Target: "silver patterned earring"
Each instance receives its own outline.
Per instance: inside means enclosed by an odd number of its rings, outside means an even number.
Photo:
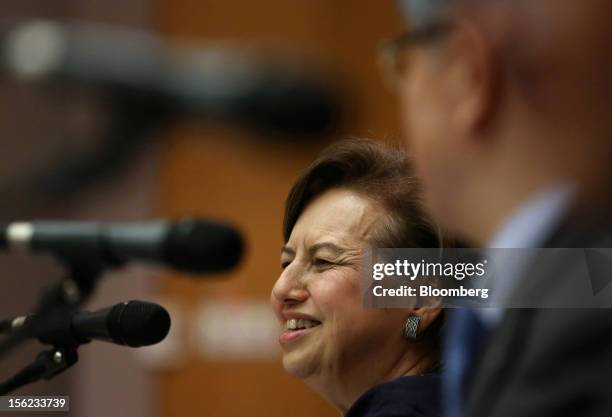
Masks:
[[[421,320],[420,316],[416,315],[411,315],[406,319],[404,327],[404,336],[408,339],[413,340],[417,340],[418,336],[418,328]]]

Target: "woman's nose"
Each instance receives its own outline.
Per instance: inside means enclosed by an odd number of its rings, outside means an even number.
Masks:
[[[281,304],[288,305],[293,305],[305,302],[309,295],[302,281],[297,274],[291,273],[286,269],[277,280],[272,290],[272,295],[275,301]]]

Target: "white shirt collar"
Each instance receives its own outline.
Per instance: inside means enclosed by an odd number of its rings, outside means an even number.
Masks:
[[[562,217],[566,215],[576,190],[575,186],[562,184],[538,193],[530,198],[518,208],[502,226],[487,246],[489,248],[536,248],[543,245],[561,221]],[[522,277],[525,266],[521,261],[521,264],[514,263],[511,268],[505,270],[496,289],[496,300],[499,302],[510,295]],[[479,315],[486,325],[492,327],[500,322],[504,309],[492,307],[478,310]]]
[[[487,246],[491,248],[532,248],[541,246],[557,226],[568,209],[575,191],[575,186],[563,184],[538,193],[518,208],[510,218],[500,229]]]

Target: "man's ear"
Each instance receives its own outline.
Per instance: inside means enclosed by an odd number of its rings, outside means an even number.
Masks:
[[[498,83],[492,44],[474,24],[466,20],[461,20],[456,23],[446,46],[447,62],[446,90],[451,108],[450,120],[460,131],[473,132],[484,128],[494,115],[495,100],[497,93]]]

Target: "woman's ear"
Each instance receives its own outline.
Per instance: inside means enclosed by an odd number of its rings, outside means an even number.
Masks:
[[[438,307],[426,306],[428,307],[420,307],[413,310],[413,314],[420,317],[420,321],[418,331],[417,333],[420,335],[427,331],[427,330],[436,320],[442,313],[442,308]]]

